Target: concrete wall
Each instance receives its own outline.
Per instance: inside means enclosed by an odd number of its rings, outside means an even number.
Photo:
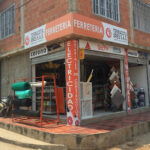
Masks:
[[[11,90],[11,84],[13,83],[14,79],[19,78],[27,78],[31,76],[31,71],[30,67],[29,54],[27,53],[25,54],[15,55],[11,57],[8,57],[2,60],[1,65],[1,71],[2,75],[0,76],[2,76],[1,81],[2,79],[1,84],[1,95],[2,97],[7,96],[8,96],[9,92],[13,92]]]

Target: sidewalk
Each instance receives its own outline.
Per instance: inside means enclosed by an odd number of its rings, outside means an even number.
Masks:
[[[36,140],[32,138],[27,137],[20,134],[15,133],[7,130],[3,129],[0,128],[0,142],[6,143],[19,146],[20,147],[27,148],[25,149],[29,148],[41,150],[51,150],[49,149],[58,150],[66,150],[66,147],[64,145],[60,144],[51,144],[37,140]]]
[[[67,146],[69,150],[74,150],[78,148],[80,150],[92,150],[101,149],[103,150],[114,145],[120,144],[126,141],[130,140],[134,137],[138,135],[143,134],[150,131],[150,111],[146,111],[148,112],[138,113],[140,114],[130,115],[126,116],[108,120],[103,121],[99,121],[96,123],[94,123],[82,126],[77,127],[69,126],[65,124],[58,124],[58,125],[54,123],[49,125],[42,128],[23,124],[17,123],[13,123],[11,119],[9,118],[0,118],[0,127],[19,133],[20,133],[26,136],[30,137],[50,143],[57,144],[62,144]]]

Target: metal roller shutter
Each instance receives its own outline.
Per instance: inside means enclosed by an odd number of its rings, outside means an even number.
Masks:
[[[107,53],[95,51],[89,50],[85,50],[85,56],[90,56],[90,57],[94,56],[98,56],[108,58],[118,59],[121,60],[119,59],[123,60],[124,58],[124,56],[123,55],[119,55],[110,53]]]
[[[58,60],[65,59],[65,51],[61,51],[54,53],[39,57],[31,59],[31,64],[38,64],[46,62]]]

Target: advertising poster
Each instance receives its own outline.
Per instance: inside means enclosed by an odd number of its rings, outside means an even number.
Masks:
[[[127,99],[128,109],[128,113],[131,113],[131,107],[130,94],[130,90],[129,77],[128,64],[128,53],[126,48],[125,51],[125,75],[126,79],[127,93]]]
[[[66,89],[67,107],[67,124],[69,125],[73,125],[77,126],[80,125],[79,107],[79,80],[78,63],[78,41],[76,40],[71,40],[66,42]]]

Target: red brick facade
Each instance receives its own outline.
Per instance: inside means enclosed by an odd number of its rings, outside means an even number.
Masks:
[[[38,27],[53,20],[62,16],[68,13],[69,11],[69,0],[24,0],[24,31],[25,33]],[[94,18],[95,19],[103,21],[110,24],[124,28],[128,30],[128,34],[129,42],[129,44],[131,40],[130,33],[130,18],[129,1],[127,0],[120,0],[120,22],[115,22],[100,16],[94,15],[92,9],[92,0],[75,0],[77,1],[77,5],[76,12],[83,15]],[[9,7],[11,4],[15,3],[15,33],[11,36],[5,39],[1,40],[0,45],[1,52],[6,52],[6,51],[15,49],[21,47],[21,38],[20,33],[21,25],[20,0],[3,0],[0,4],[0,11],[2,11]],[[134,40],[135,44],[146,46],[150,47],[150,34],[142,32],[143,31],[134,30]],[[144,2],[149,3],[149,1],[147,0],[143,0]]]
[[[68,5],[67,0],[37,0],[33,0],[25,6],[25,12],[24,10],[25,18],[24,20],[25,24],[25,32],[29,32],[28,31],[36,28],[51,21],[64,15],[68,12]],[[28,0],[24,0],[26,1]]]
[[[1,2],[0,5],[0,12],[4,11],[6,9],[12,5],[13,4],[15,4],[15,27],[14,31],[15,30],[13,35],[12,35],[7,38],[3,39],[0,43],[0,49],[2,54],[4,51],[11,50],[17,48],[21,46],[20,43],[21,45],[20,29],[20,10],[19,5],[20,7],[20,1],[16,0],[5,0]]]

